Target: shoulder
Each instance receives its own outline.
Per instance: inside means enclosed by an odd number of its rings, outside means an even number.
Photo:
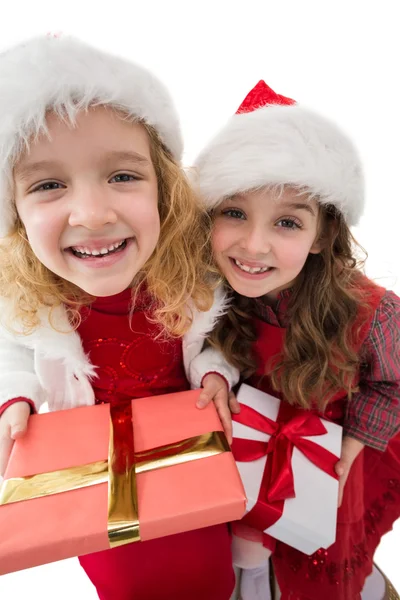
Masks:
[[[372,326],[373,326],[379,323],[391,322],[394,321],[399,327],[400,323],[400,298],[391,290],[385,290],[385,291],[376,309],[373,317]]]
[[[48,342],[51,343],[54,339],[55,347],[59,344],[65,333],[69,333],[72,329],[64,305],[54,306],[40,306],[37,313],[38,319],[38,325],[33,329],[27,332],[22,319],[17,318],[14,313],[14,307],[8,299],[0,298],[0,337],[28,347],[38,347],[36,345]]]
[[[189,308],[191,312],[192,320],[191,326],[188,332],[185,336],[187,340],[194,340],[198,338],[205,338],[213,329],[220,318],[224,315],[228,308],[230,303],[227,293],[224,286],[220,285],[214,292],[214,297],[212,307],[207,311],[201,311],[197,309],[192,305]]]
[[[375,310],[371,321],[367,338],[367,343],[375,348],[382,346],[389,348],[398,348],[400,344],[400,299],[392,290],[385,290],[379,303]]]

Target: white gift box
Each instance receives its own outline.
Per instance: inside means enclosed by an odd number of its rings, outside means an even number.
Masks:
[[[298,449],[294,446],[292,458],[295,497],[285,500],[282,515],[274,524],[265,530],[267,534],[309,555],[321,548],[327,548],[335,542],[338,502],[338,480],[316,466]],[[266,462],[270,458],[266,455],[252,462],[237,462],[248,500],[247,513],[257,504]],[[238,401],[274,421],[278,415],[280,400],[272,396],[242,383],[237,396]],[[320,419],[328,432],[322,435],[304,437],[328,450],[339,458],[341,453],[342,429],[339,425]],[[268,442],[271,436],[240,423],[233,421],[233,437]]]

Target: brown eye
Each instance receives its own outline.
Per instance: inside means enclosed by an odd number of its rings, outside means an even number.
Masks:
[[[286,229],[290,229],[292,230],[297,229],[301,229],[302,227],[301,223],[293,219],[289,218],[283,218],[285,219],[280,219],[277,223],[278,226],[283,228]]]
[[[222,212],[223,215],[233,219],[240,219],[244,220],[245,219],[245,215],[241,210],[237,209],[227,209]]]

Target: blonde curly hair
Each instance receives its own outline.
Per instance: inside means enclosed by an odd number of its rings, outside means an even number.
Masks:
[[[213,296],[210,276],[211,268],[208,216],[201,206],[194,194],[183,170],[160,139],[155,129],[145,123],[141,123],[148,133],[151,156],[158,182],[158,205],[161,226],[159,241],[151,257],[132,283],[133,306],[137,293],[144,285],[154,301],[153,319],[160,324],[163,331],[172,336],[181,336],[189,329],[192,317],[189,305],[204,311],[211,307]],[[63,279],[45,267],[34,254],[28,241],[23,222],[17,217],[14,229],[8,236],[0,240],[0,297],[6,298],[11,306],[7,326],[14,331],[15,323],[22,324],[24,335],[32,332],[39,324],[38,310],[43,306],[49,307],[51,320],[51,310],[62,304],[66,306],[73,329],[80,324],[80,308],[89,304],[95,299],[70,282]]]

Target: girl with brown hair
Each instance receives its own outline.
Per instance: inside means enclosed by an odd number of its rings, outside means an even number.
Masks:
[[[261,80],[246,98],[235,115],[199,156],[196,166],[201,196],[213,219],[212,242],[214,258],[223,276],[232,305],[219,321],[209,339],[211,345],[192,363],[192,378],[199,382],[204,373],[218,370],[211,366],[217,348],[249,384],[280,398],[288,416],[292,406],[309,410],[344,426],[342,456],[336,467],[339,478],[339,500],[337,538],[332,546],[309,557],[278,541],[271,559],[283,600],[354,600],[360,598],[366,578],[373,569],[373,555],[382,535],[389,531],[400,514],[400,381],[399,298],[363,276],[356,244],[349,229],[361,217],[364,201],[362,172],[358,157],[350,141],[334,124],[273,91]],[[262,532],[249,529],[245,520],[234,527],[234,559],[242,570],[241,597],[246,600],[268,598],[268,552],[263,546]]]

